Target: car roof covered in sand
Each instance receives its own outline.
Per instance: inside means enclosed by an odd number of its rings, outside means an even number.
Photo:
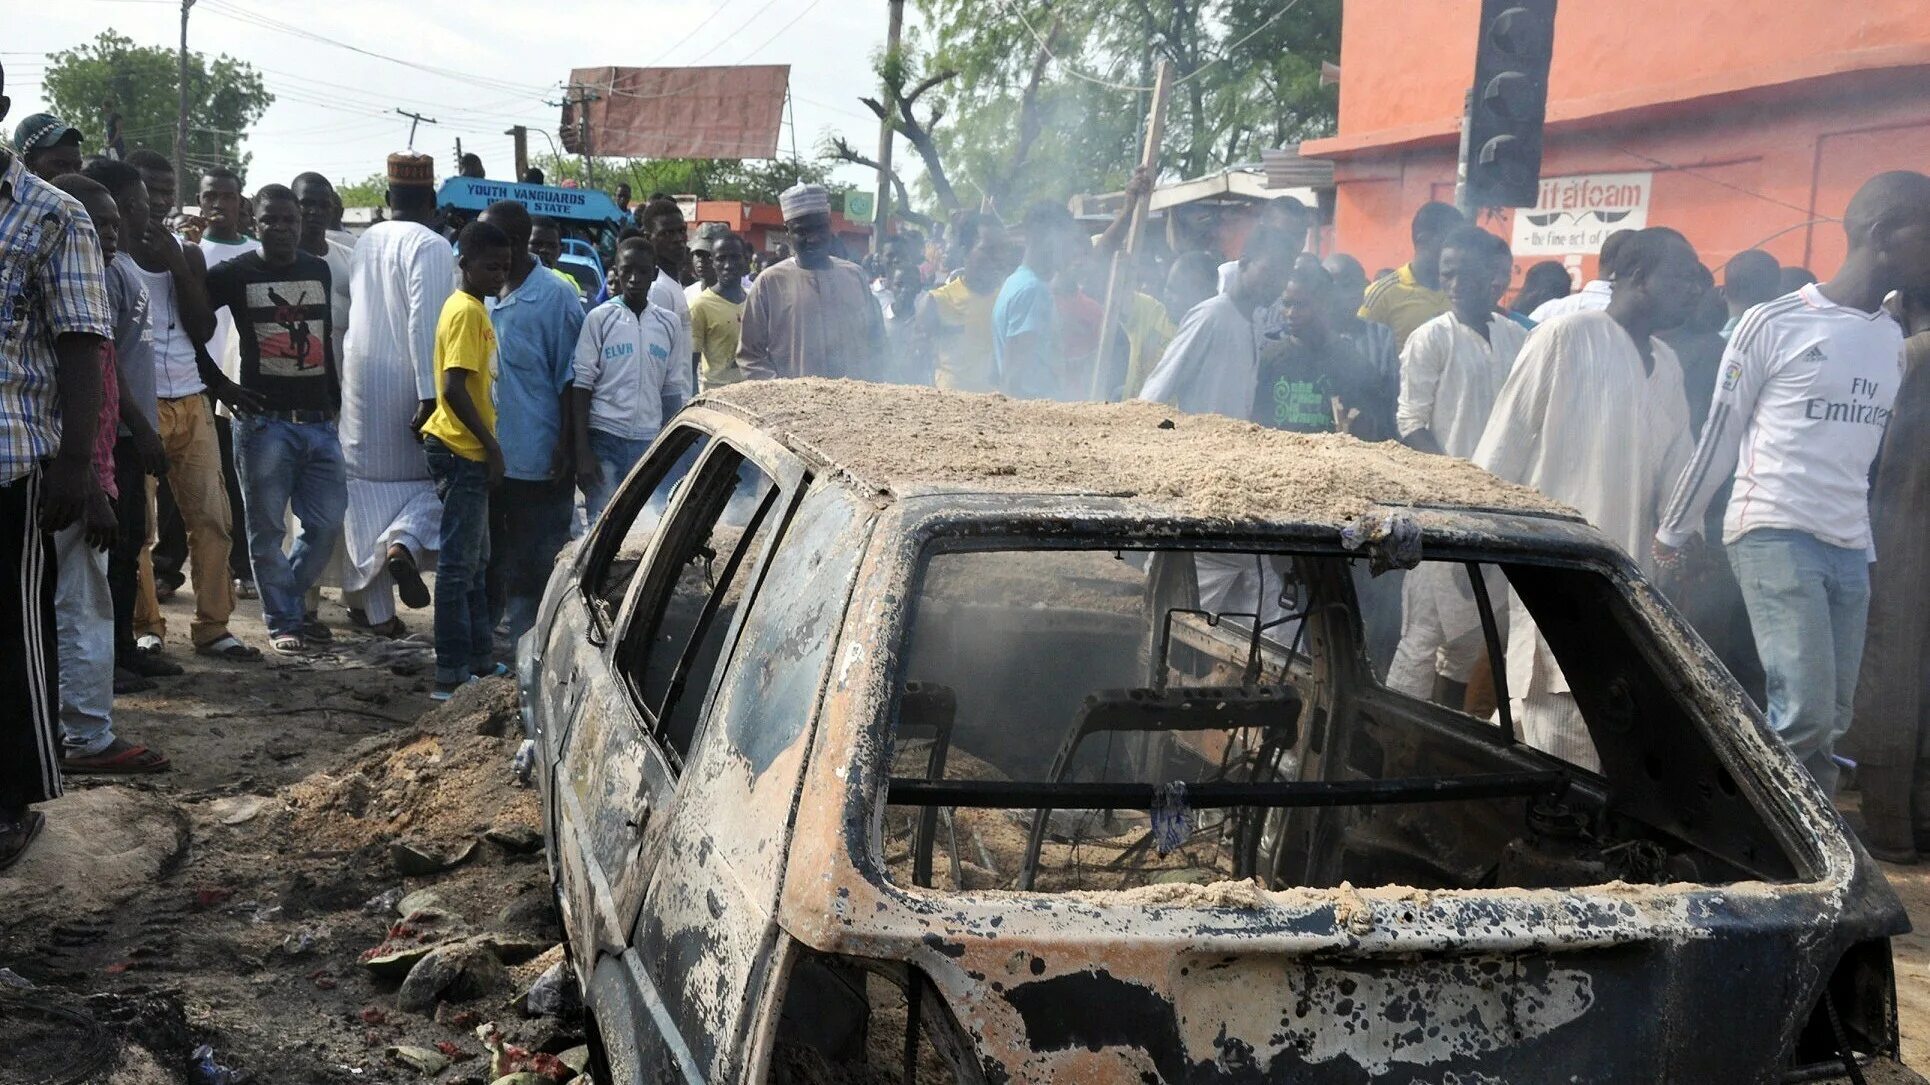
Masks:
[[[1178,517],[1257,522],[1344,523],[1378,505],[1464,508],[1574,518],[1574,511],[1526,487],[1508,483],[1463,460],[1417,452],[1394,442],[1368,443],[1340,435],[1290,433],[1216,415],[1194,415],[1155,402],[1061,403],[857,381],[808,378],[741,382],[708,391],[694,403],[745,418],[823,472],[866,496],[892,498],[932,492],[1087,495],[1126,499]]]

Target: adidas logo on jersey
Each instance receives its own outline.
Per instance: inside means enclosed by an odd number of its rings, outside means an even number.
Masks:
[[[1804,362],[1813,362],[1817,363],[1829,361],[1827,355],[1818,344],[1813,344],[1800,355],[1798,360]]]

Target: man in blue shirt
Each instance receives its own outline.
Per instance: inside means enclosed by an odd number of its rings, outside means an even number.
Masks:
[[[1069,399],[1051,282],[1079,240],[1077,224],[1064,206],[1042,202],[1031,206],[1024,218],[1026,246],[1022,265],[1007,278],[993,309],[993,353],[999,386],[1010,396],[1025,398]]]
[[[504,457],[504,480],[491,501],[491,558],[486,584],[492,620],[506,622],[509,642],[513,644],[532,624],[555,557],[568,540],[573,503],[573,473],[570,465],[567,418],[573,353],[585,317],[577,292],[556,275],[549,273],[529,251],[531,219],[524,205],[507,200],[494,203],[479,216],[508,235],[514,259],[508,280],[490,315],[498,346],[498,370],[494,385],[498,441]]]

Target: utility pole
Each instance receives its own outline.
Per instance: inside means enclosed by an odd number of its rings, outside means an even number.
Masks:
[[[899,88],[885,86],[882,101],[885,109],[880,128],[879,171],[873,229],[872,248],[874,253],[882,253],[891,213],[894,129],[892,117],[897,105]],[[904,0],[888,0],[888,31],[886,55],[886,67],[898,66],[902,73],[902,64],[898,56],[902,35]]]
[[[189,191],[186,156],[189,103],[187,37],[190,10],[196,0],[181,0],[180,37],[177,74],[178,90],[177,114],[173,148],[173,156],[177,187],[177,209],[181,195]]]
[[[439,122],[434,118],[396,107],[395,112],[400,115],[410,118],[412,122],[407,146],[407,150],[413,151],[413,143],[417,130],[417,126],[421,123],[437,124]]]
[[[527,139],[527,127],[522,125],[516,125],[503,133],[513,138],[514,177],[517,182],[521,182],[528,168]]]
[[[588,104],[601,98],[600,94],[587,85],[574,83],[569,86],[570,102],[574,105],[577,120],[579,147],[583,159],[584,179],[586,187],[595,187],[593,160],[590,150]]]

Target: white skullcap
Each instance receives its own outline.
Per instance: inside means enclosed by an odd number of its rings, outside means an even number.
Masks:
[[[780,196],[781,213],[787,222],[809,214],[830,214],[830,192],[820,184],[802,183],[783,192]]]

